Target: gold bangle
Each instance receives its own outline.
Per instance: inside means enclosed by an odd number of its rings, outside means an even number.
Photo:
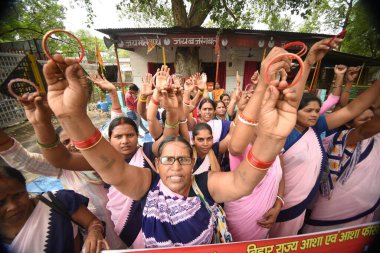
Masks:
[[[142,103],[146,103],[147,101],[147,97],[143,98],[144,97],[140,95],[138,99],[138,101]]]

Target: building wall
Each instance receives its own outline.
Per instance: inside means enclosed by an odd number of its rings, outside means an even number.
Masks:
[[[252,57],[247,57],[250,52],[248,48],[221,48],[221,55],[220,62],[226,62],[226,89],[228,92],[232,91],[235,85],[235,79],[236,71],[238,71],[241,77],[243,81],[244,69],[244,65],[245,61],[261,61],[263,52],[263,49],[251,49],[251,53]],[[133,82],[139,86],[141,85],[141,79],[147,72],[147,62],[163,62],[162,53],[161,48],[153,49],[147,56],[147,52],[146,48],[137,48],[134,52],[130,52],[131,65],[132,71]],[[201,47],[199,53],[201,62],[215,62],[216,60],[215,54],[213,48]],[[175,52],[173,48],[166,48],[166,62],[170,63],[174,61]]]

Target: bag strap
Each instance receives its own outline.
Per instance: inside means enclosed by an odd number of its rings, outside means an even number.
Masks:
[[[201,201],[204,205],[208,211],[211,216],[214,217],[213,212],[212,213],[211,208],[208,203],[205,199],[205,198],[202,192],[196,182],[195,177],[193,177],[192,182],[192,187],[194,191],[200,199]]]
[[[36,198],[41,201],[55,211],[66,218],[70,220],[80,227],[82,230],[83,228],[80,224],[73,220],[71,216],[66,209],[63,204],[53,193],[49,191],[47,193],[51,200],[52,201],[49,200],[45,197],[42,194],[37,196]]]

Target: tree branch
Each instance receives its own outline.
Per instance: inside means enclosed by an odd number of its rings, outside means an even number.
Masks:
[[[186,27],[188,27],[188,20],[185,5],[183,1],[184,0],[171,0],[172,6],[172,12],[174,23],[175,26]]]
[[[234,14],[233,13],[228,7],[226,1],[227,0],[222,0],[223,7],[224,7],[228,14],[232,17],[235,22],[236,22],[238,21]]]
[[[0,37],[4,35],[5,34],[13,32],[19,30],[27,30],[35,32],[43,35],[44,33],[40,31],[36,30],[32,28],[25,28],[20,27],[16,28],[11,29],[13,30],[6,31],[0,34]]]

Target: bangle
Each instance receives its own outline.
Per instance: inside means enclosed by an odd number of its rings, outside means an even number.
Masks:
[[[157,106],[159,106],[159,102],[155,99],[153,98],[155,97],[151,97],[151,99],[152,103],[156,105]]]
[[[11,141],[12,141],[12,138],[7,138],[7,140],[1,143],[0,142],[0,146],[1,146],[5,145]]]
[[[120,110],[122,108],[120,107],[115,107],[117,108],[112,108],[113,111]]]
[[[97,222],[96,220],[96,223],[90,225],[88,229],[88,232],[93,229],[93,228],[98,226],[99,227],[101,228],[101,233],[104,235],[105,230],[104,225],[102,222]]]
[[[165,123],[165,127],[172,129],[175,129],[179,124],[179,122],[176,123],[172,125],[173,124],[168,124],[166,120]]]
[[[198,90],[198,94],[201,95],[205,94],[204,93],[204,91]]]
[[[98,144],[102,138],[102,136],[99,130],[100,129],[96,129],[94,134],[87,139],[82,141],[72,141],[75,146],[78,150],[86,150],[91,148]]]
[[[142,103],[146,103],[147,101],[147,97],[144,98],[141,94],[138,99],[138,101]]]
[[[242,113],[239,113],[238,116],[239,121],[240,121],[245,124],[251,126],[257,126],[258,124],[258,122],[253,120],[250,120],[244,117]]]
[[[248,152],[246,158],[248,163],[253,167],[259,170],[267,171],[270,166],[272,165],[274,161],[268,162],[264,162],[260,161],[256,158],[254,156],[252,153],[252,148],[251,151]]]
[[[281,209],[285,204],[284,199],[278,195],[275,197],[279,200],[280,200],[281,205]]]
[[[43,144],[38,141],[38,140],[36,141],[38,145],[40,148],[51,149],[57,147],[60,142],[60,140],[58,134],[56,134],[55,137],[55,139],[53,143],[47,144]]]
[[[232,120],[231,125],[234,125],[232,126],[236,127],[236,123],[233,121]]]
[[[179,121],[179,124],[184,124],[188,122],[188,121],[187,117],[185,120],[181,121]]]

